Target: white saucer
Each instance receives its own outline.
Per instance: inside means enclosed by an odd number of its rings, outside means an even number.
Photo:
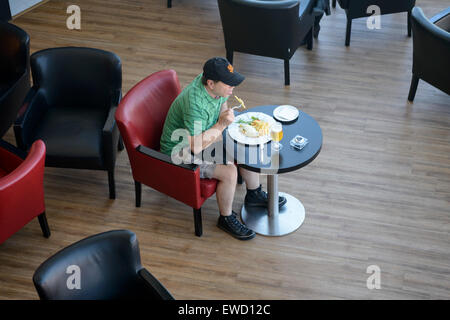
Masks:
[[[291,105],[281,105],[273,111],[273,115],[276,120],[283,122],[287,122],[295,120],[299,116],[299,112],[297,108]]]

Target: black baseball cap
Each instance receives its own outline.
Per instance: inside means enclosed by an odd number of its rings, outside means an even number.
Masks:
[[[215,57],[210,59],[204,64],[203,71],[203,75],[208,81],[208,79],[217,81],[221,81],[226,84],[230,86],[237,86],[246,78],[237,72],[235,72],[233,67],[226,58],[219,57]]]

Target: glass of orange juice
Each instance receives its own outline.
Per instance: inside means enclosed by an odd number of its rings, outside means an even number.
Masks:
[[[270,134],[273,141],[272,146],[272,148],[276,151],[278,151],[282,149],[282,144],[278,142],[282,140],[283,136],[282,124],[278,122],[276,122],[271,126],[270,130]]]

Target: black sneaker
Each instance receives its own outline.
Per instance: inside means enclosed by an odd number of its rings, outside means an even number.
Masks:
[[[237,214],[233,212],[230,216],[224,216],[220,215],[218,221],[217,226],[221,229],[227,232],[237,239],[242,240],[249,240],[255,237],[255,232],[244,225],[237,219]]]
[[[247,190],[247,192],[245,198],[245,206],[254,207],[267,207],[268,205],[268,196],[266,192],[262,191],[262,186],[260,185],[257,189],[253,190]],[[287,200],[284,196],[279,196],[279,209],[280,209],[286,204]]]

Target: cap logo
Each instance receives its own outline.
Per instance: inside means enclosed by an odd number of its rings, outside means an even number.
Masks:
[[[234,69],[232,65],[230,63],[227,67],[230,73],[233,73],[234,71]]]

